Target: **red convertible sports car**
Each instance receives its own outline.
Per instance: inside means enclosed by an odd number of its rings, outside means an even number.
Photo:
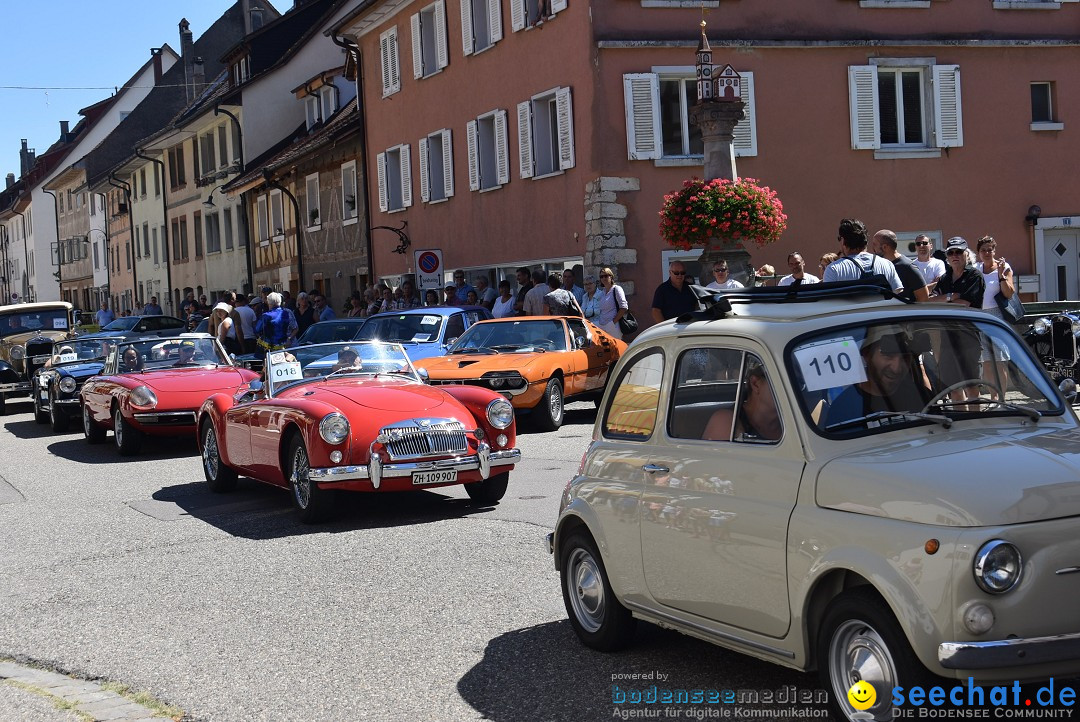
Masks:
[[[258,377],[256,373],[235,367],[224,350],[212,336],[201,334],[165,340],[154,338],[118,344],[110,353],[101,374],[86,380],[81,392],[83,430],[89,444],[104,441],[108,428],[113,430],[117,448],[123,456],[136,454],[141,446],[143,435],[178,436],[191,434],[195,429],[196,412],[209,395],[219,392],[232,393],[239,387]]]
[[[473,501],[483,504],[497,503],[505,494],[510,471],[519,459],[512,405],[498,393],[475,387],[434,388],[424,383],[400,344],[352,341],[314,345],[267,354],[265,384],[256,380],[234,394],[215,394],[203,404],[198,417],[198,436],[206,479],[212,491],[231,491],[239,473],[289,490],[303,523],[323,520],[333,510],[336,491],[393,492],[462,484]]]

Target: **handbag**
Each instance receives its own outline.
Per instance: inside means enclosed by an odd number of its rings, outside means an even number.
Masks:
[[[1003,293],[999,291],[995,296],[995,300],[1005,320],[1011,323],[1018,323],[1025,317],[1025,309],[1016,292],[1014,292],[1011,298],[1006,298]]]
[[[618,324],[620,329],[623,334],[631,334],[637,331],[639,327],[638,322],[629,309],[627,309],[623,317],[620,319]]]

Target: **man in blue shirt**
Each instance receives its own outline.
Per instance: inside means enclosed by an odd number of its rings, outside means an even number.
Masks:
[[[477,292],[474,287],[466,283],[465,278],[465,272],[461,270],[454,271],[455,293],[456,300],[460,304],[466,304],[469,291]]]
[[[563,270],[562,275],[562,280],[563,288],[572,293],[580,306],[584,305],[583,304],[585,292],[584,289],[576,284],[573,270],[568,268]]]
[[[115,315],[113,311],[109,309],[109,304],[108,300],[103,300],[101,303],[101,307],[96,314],[96,319],[99,326],[103,327],[115,320]]]
[[[163,315],[163,311],[161,307],[158,303],[158,300],[156,296],[152,296],[149,304],[146,305],[143,310],[143,315],[149,316],[152,315]]]
[[[849,281],[860,281],[866,273],[884,276],[892,289],[898,294],[903,294],[904,286],[898,275],[892,262],[867,252],[867,235],[865,226],[859,219],[843,219],[839,227],[838,238],[840,245],[841,257],[826,268],[822,277],[822,282]]]
[[[324,295],[320,293],[315,296],[314,301],[314,307],[319,321],[326,321],[336,318],[336,314],[332,308],[328,304]]]

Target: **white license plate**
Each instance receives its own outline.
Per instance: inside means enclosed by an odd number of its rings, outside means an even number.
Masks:
[[[32,357],[32,362],[36,364],[40,363],[44,363],[50,360],[51,356],[49,355],[38,356]]]
[[[439,471],[417,472],[412,475],[412,483],[415,485],[425,485],[441,483],[451,483],[457,480],[457,470],[449,470],[447,471]]]

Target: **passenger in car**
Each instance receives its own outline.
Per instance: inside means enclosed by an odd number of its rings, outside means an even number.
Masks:
[[[776,401],[762,365],[755,360],[748,361],[748,369],[744,378],[741,396],[742,402],[737,411],[731,408],[721,408],[714,412],[706,426],[701,438],[706,440],[752,442],[761,441],[778,441],[782,435],[782,426]]]
[[[912,341],[899,326],[884,325],[869,328],[861,345],[860,352],[866,371],[866,380],[848,387],[831,402],[827,411],[825,426],[851,419],[856,419],[878,411],[920,412],[932,395],[928,387]]]
[[[348,345],[340,349],[338,353],[338,358],[330,373],[335,373],[342,370],[351,369],[359,370],[361,366],[357,351]]]
[[[137,350],[133,347],[129,347],[124,351],[120,367],[121,373],[139,371],[143,368],[140,356]]]

